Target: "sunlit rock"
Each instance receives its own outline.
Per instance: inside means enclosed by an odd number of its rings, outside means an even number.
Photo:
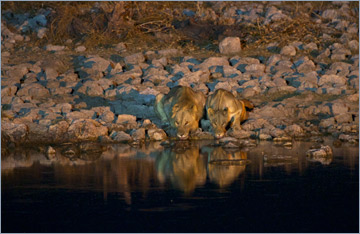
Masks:
[[[241,51],[241,47],[240,38],[238,37],[227,37],[221,41],[219,45],[219,50],[221,54],[228,54],[237,53]]]

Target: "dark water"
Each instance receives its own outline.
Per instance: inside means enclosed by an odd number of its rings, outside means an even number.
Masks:
[[[213,146],[213,142],[178,143],[170,148],[164,147],[157,143],[139,147],[131,147],[127,145],[110,145],[100,147],[94,144],[68,145],[56,147],[56,156],[47,157],[43,150],[26,149],[16,150],[2,156],[1,232],[359,232],[359,147],[345,144],[337,148],[328,143],[334,152],[332,157],[314,159],[306,157],[306,151],[315,143],[305,142],[294,142],[292,148],[286,148],[270,142],[261,142],[258,146],[237,150]]]

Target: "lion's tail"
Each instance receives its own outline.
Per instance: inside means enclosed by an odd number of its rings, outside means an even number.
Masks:
[[[249,100],[243,99],[240,101],[242,104],[242,113],[240,118],[241,122],[242,122],[248,119],[249,115],[248,111],[246,110],[252,110],[254,107],[253,102],[252,104]]]
[[[240,100],[242,101],[247,109],[252,110],[254,107],[253,103],[248,100],[244,99]]]

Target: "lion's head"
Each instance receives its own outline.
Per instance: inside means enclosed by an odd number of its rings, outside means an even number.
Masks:
[[[173,107],[172,112],[171,125],[176,129],[177,133],[177,137],[182,140],[184,140],[188,138],[190,132],[194,131],[198,128],[199,122],[197,118],[197,107],[196,105],[192,105],[180,107],[177,103]]]
[[[208,116],[214,132],[214,136],[217,138],[222,138],[224,135],[226,133],[229,122],[231,121],[228,109],[227,107],[223,107],[225,108],[219,110],[215,110],[211,108],[208,108],[207,111]]]

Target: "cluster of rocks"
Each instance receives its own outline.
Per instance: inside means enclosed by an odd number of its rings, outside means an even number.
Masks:
[[[10,52],[15,49],[7,44],[26,39],[21,34],[25,27],[34,30],[31,21],[19,28],[19,34],[13,33],[2,24],[2,59],[2,120],[1,124],[2,142],[27,143],[57,143],[69,141],[136,142],[147,140],[164,140],[172,132],[166,129],[155,115],[153,105],[156,95],[160,93],[168,93],[170,89],[178,85],[188,86],[207,95],[220,88],[228,90],[240,98],[246,98],[254,103],[255,107],[242,127],[241,131],[229,131],[228,135],[237,139],[255,138],[263,140],[285,141],[327,134],[331,134],[342,141],[358,143],[359,115],[359,70],[358,43],[352,39],[359,33],[350,23],[341,23],[347,18],[340,12],[350,10],[346,2],[335,14],[332,10],[322,12],[321,23],[333,19],[326,27],[346,26],[338,30],[346,30],[348,41],[342,41],[345,37],[321,50],[318,43],[305,43],[300,40],[292,42],[280,49],[279,53],[274,52],[269,56],[246,57],[241,55],[240,38],[234,37],[226,38],[218,44],[221,55],[205,58],[198,58],[183,54],[179,49],[172,49],[106,56],[92,55],[88,54],[76,55],[66,47],[61,45],[50,45],[40,49],[39,53],[53,56],[53,60],[39,58],[37,62],[29,61],[17,64],[10,63]],[[225,16],[241,21],[245,20],[254,21],[253,17],[263,17],[264,23],[286,19],[288,16],[276,8],[276,4],[267,10],[265,16],[260,3],[258,8],[233,9]],[[209,121],[204,119],[201,123],[201,128],[192,136],[197,139],[212,138]],[[63,71],[63,64],[55,57],[65,54],[72,65]],[[46,18],[32,19],[41,26]],[[125,44],[119,43],[117,51],[121,51]],[[277,47],[277,42],[273,42],[268,48]]]
[[[262,2],[252,3],[254,2],[239,3],[213,2],[211,8],[206,8],[204,3],[199,2],[197,11],[194,11],[187,9],[183,10],[183,15],[189,17],[198,17],[208,21],[212,21],[216,24],[223,25],[246,24],[253,24],[268,25],[277,22],[291,20],[292,16],[291,14],[294,10],[294,5],[288,4],[284,4],[281,2]],[[357,8],[351,8],[348,1],[341,1],[337,2],[333,2],[333,9],[328,9],[316,11],[316,15],[312,13],[311,9],[314,9],[314,5],[309,2],[305,4],[297,4],[298,11],[301,12],[301,17],[310,19],[314,17],[314,23],[330,23],[340,30],[347,29],[351,31],[357,28],[356,24],[351,24],[357,12]]]
[[[233,137],[240,138],[256,137],[260,139],[278,139],[284,137],[302,137],[324,133],[333,133],[346,141],[348,134],[358,132],[358,88],[350,81],[358,79],[358,65],[341,62],[334,62],[327,69],[317,65],[310,59],[301,57],[300,61],[308,61],[310,71],[299,71],[295,64],[299,64],[298,60],[293,62],[283,55],[273,55],[263,63],[258,59],[246,57],[211,57],[201,61],[189,56],[183,57],[180,63],[168,63],[172,59],[160,55],[158,59],[149,57],[162,53],[149,52],[134,54],[122,58],[124,65],[96,56],[82,56],[78,58],[73,67],[61,75],[54,67],[42,66],[40,62],[33,64],[27,63],[16,65],[3,65],[2,92],[2,133],[13,142],[44,142],[101,140],[108,142],[115,142],[150,139],[161,140],[166,138],[166,134],[156,126],[160,124],[154,113],[153,106],[156,94],[166,93],[176,85],[188,86],[207,95],[219,88],[224,88],[242,97],[253,101],[257,106],[250,114],[248,121],[242,125],[243,131],[230,133]],[[280,93],[295,95],[280,101],[272,101],[265,104],[257,100],[258,97]],[[77,100],[96,98],[109,101],[107,106],[88,106],[86,102],[76,102]],[[315,102],[317,96],[325,94],[340,95],[342,98],[331,101]],[[210,131],[208,120],[203,120],[204,130]],[[66,102],[59,102],[59,96]]]

